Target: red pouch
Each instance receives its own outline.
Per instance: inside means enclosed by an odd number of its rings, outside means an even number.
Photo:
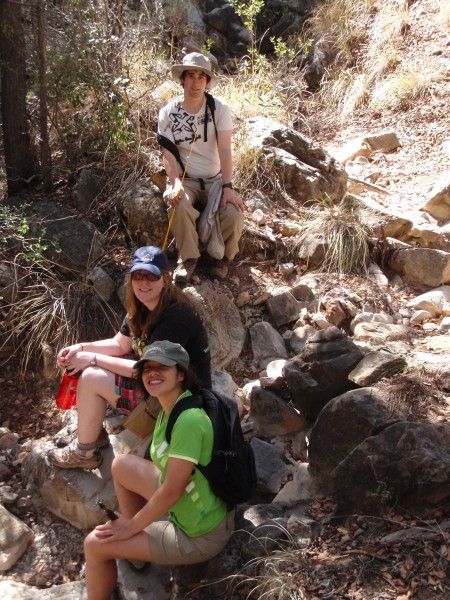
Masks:
[[[79,376],[80,375],[72,375],[66,372],[65,371],[56,398],[56,403],[59,408],[64,409],[70,409],[76,406],[76,392]]]

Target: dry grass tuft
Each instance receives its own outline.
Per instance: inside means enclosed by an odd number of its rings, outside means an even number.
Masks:
[[[343,274],[366,274],[369,261],[369,249],[367,239],[367,228],[360,223],[357,208],[357,200],[348,194],[338,206],[334,206],[330,200],[326,198],[321,202],[310,206],[304,216],[306,224],[302,233],[294,242],[299,249],[309,236],[319,237],[324,241],[325,253],[323,262],[319,270]]]
[[[370,102],[371,107],[378,110],[387,108],[403,110],[411,106],[413,102],[419,98],[423,98],[431,89],[433,82],[433,75],[423,65],[422,61],[411,62],[409,61],[402,65],[393,73],[389,75],[375,86]]]

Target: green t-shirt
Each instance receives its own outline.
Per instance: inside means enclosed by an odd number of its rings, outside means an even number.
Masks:
[[[167,463],[169,457],[187,460],[195,464],[207,465],[211,459],[213,444],[213,430],[211,422],[205,411],[200,408],[192,408],[184,411],[180,414],[173,428],[170,447],[167,443],[165,435],[169,414],[162,418],[163,410],[159,413],[154,431],[150,452],[151,459],[161,472],[161,483],[164,482],[167,470]],[[212,530],[225,518],[227,511],[226,504],[212,492],[208,482],[198,469],[194,469],[192,474],[181,497],[169,511],[170,517],[177,526],[190,537],[197,537],[206,534]],[[193,395],[189,391],[185,391],[177,400]]]

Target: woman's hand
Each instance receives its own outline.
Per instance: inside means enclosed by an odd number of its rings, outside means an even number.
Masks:
[[[78,343],[62,349],[57,355],[56,361],[58,366],[63,369],[67,369],[67,363],[75,356],[80,352],[83,351],[83,345],[80,343]]]
[[[128,539],[137,533],[137,532],[133,530],[132,524],[132,520],[116,512],[118,518],[97,526],[94,531],[97,538],[101,539],[101,543],[108,543],[108,542],[124,540]]]
[[[62,361],[63,367],[70,373],[68,374],[73,374],[84,370],[89,367],[93,365],[92,360],[98,354],[91,352],[78,352],[69,357],[69,355],[65,356]]]

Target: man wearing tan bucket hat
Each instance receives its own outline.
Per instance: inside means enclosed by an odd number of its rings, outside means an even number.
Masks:
[[[239,250],[238,244],[244,224],[242,200],[233,188],[231,143],[233,126],[229,106],[220,98],[211,95],[206,91],[218,82],[207,57],[196,52],[185,55],[182,63],[172,66],[171,77],[183,85],[183,94],[170,102],[160,110],[158,122],[158,141],[162,148],[164,166],[168,175],[169,184],[164,196],[169,205],[169,217],[179,256],[178,265],[174,272],[174,282],[179,283],[189,282],[200,256],[199,240],[206,245],[206,250],[215,261],[211,271],[212,276],[222,280],[227,277],[230,264]]]

